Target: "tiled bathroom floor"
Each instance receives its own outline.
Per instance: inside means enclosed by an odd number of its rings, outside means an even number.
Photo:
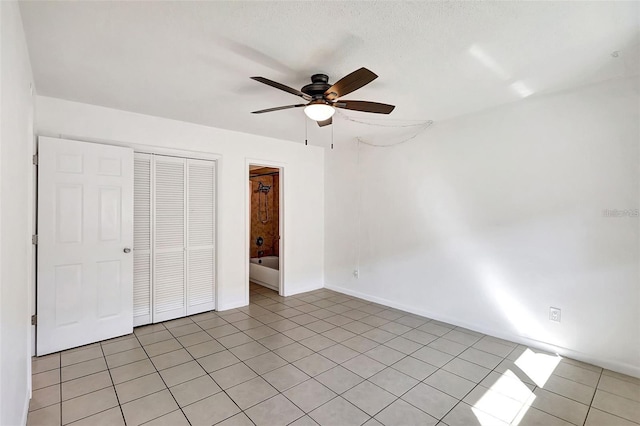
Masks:
[[[631,425],[640,423],[640,380],[560,357],[324,289],[285,298],[268,289],[252,284],[250,306],[218,313],[212,312],[134,329],[134,334],[33,360],[33,389],[28,425],[201,425],[367,425],[546,425]]]

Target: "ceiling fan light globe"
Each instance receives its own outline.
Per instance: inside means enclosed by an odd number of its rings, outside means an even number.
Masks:
[[[305,107],[304,111],[307,116],[312,120],[317,121],[323,121],[327,120],[333,116],[336,110],[331,106],[326,104],[312,104]]]

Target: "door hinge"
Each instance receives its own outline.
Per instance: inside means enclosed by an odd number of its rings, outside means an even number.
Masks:
[[[38,243],[38,235],[32,235],[32,244],[37,245]]]
[[[31,318],[31,325],[37,325],[37,315],[32,315]]]
[[[34,154],[32,157],[32,161],[33,165],[37,166],[38,164],[38,154]]]

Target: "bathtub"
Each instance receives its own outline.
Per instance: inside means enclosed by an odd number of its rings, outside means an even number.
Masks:
[[[250,281],[254,282],[279,292],[279,256],[265,256],[263,257],[250,259]]]

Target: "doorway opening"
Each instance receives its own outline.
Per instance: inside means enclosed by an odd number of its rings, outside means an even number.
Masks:
[[[249,171],[249,250],[249,282],[252,292],[275,291],[282,295],[282,249],[281,239],[282,219],[282,201],[281,168],[255,164],[249,164]]]

